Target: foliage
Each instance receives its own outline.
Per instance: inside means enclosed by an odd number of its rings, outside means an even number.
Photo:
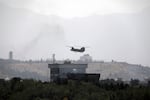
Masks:
[[[62,99],[67,100],[150,100],[150,85],[142,85],[136,80],[132,80],[131,82],[131,86],[130,84],[126,84],[122,82],[118,81],[110,80],[103,80],[98,83],[94,83],[79,81],[68,80],[68,81],[69,82],[60,84],[58,83],[52,83],[37,81],[30,79],[23,80],[19,78],[15,78],[9,81],[0,80],[0,100],[64,100]]]

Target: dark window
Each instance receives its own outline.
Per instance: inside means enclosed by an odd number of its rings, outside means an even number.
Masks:
[[[51,68],[51,74],[59,74],[59,68]]]

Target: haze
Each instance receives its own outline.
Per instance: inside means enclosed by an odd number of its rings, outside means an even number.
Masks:
[[[90,54],[95,60],[104,60],[109,61],[113,59],[117,61],[123,61],[131,63],[140,64],[150,66],[150,59],[149,55],[150,47],[150,33],[149,35],[150,29],[150,1],[148,0],[85,0],[0,0],[0,39],[0,58],[8,58],[8,51],[12,50],[16,59],[23,59],[21,60],[30,59],[45,59],[50,58],[53,53],[55,53],[57,59],[77,59],[84,54],[70,52],[66,45],[77,46],[88,46],[91,48],[87,48],[86,53]]]

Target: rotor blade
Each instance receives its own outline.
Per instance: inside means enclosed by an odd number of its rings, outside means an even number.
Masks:
[[[72,48],[74,46],[65,46],[68,47]]]

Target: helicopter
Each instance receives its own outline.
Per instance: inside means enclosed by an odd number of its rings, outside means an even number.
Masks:
[[[82,47],[79,49],[80,48],[75,48],[72,46],[67,46],[71,48],[70,51],[83,53],[84,52],[86,47]]]

